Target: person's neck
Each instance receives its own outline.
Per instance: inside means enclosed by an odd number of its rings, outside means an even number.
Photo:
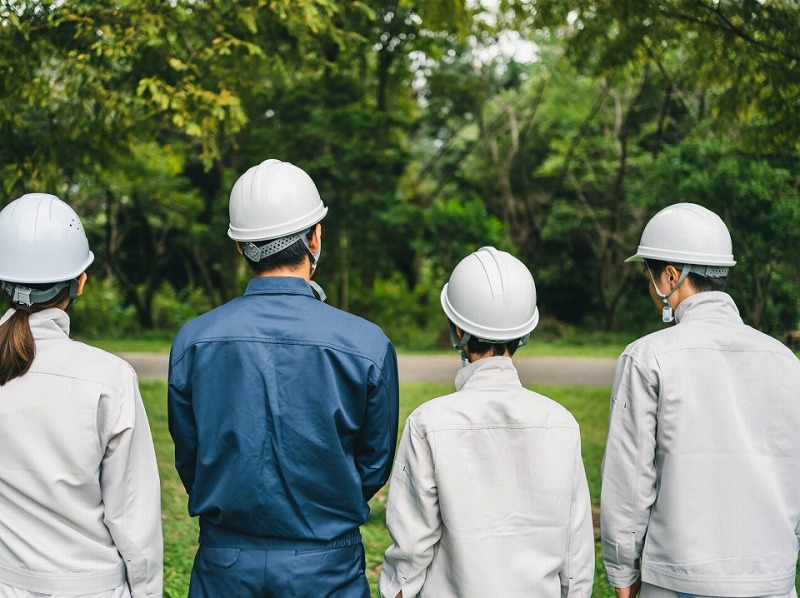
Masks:
[[[267,271],[264,272],[254,273],[254,277],[294,277],[301,278],[308,282],[311,278],[310,264],[307,261],[297,267],[282,267]]]
[[[481,359],[483,359],[497,356],[491,350],[483,354],[478,354],[467,352],[465,352],[467,359],[471,364]],[[507,349],[500,357],[511,357],[511,355]]]
[[[693,288],[686,279],[671,298],[671,304],[673,311],[676,310],[681,303],[690,297],[695,295],[699,292]]]

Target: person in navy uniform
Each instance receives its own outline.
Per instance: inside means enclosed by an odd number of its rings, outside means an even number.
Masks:
[[[267,160],[244,173],[231,190],[229,234],[254,273],[243,295],[189,322],[177,334],[171,350],[169,380],[169,428],[175,443],[176,467],[189,496],[189,513],[199,518],[200,536],[189,588],[189,598],[314,596],[369,597],[364,551],[359,530],[369,514],[368,500],[387,482],[393,461],[398,426],[398,379],[395,349],[378,326],[325,304],[322,291],[311,279],[321,251],[321,221],[327,212],[313,181],[301,168],[278,160]]]

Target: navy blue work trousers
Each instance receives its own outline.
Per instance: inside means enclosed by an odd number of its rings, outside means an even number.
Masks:
[[[268,540],[255,547],[240,548],[200,545],[196,555],[191,576],[188,598],[369,598],[370,592],[365,575],[365,556],[359,533],[326,543],[308,543],[283,540]]]

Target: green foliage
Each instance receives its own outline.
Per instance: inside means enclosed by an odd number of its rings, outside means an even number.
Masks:
[[[157,292],[153,302],[153,325],[156,330],[171,331],[177,330],[190,320],[200,314],[207,312],[213,307],[209,297],[202,289],[189,287],[185,287],[177,292],[168,282],[163,282]]]
[[[81,213],[93,248],[106,277],[113,277],[119,287],[124,302],[134,307],[140,325],[145,328],[159,327],[154,310],[154,298],[166,282],[179,287],[203,286],[211,301],[219,297],[212,269],[206,267],[198,241],[206,235],[208,228],[202,221],[206,207],[197,188],[191,186],[184,172],[184,148],[180,143],[174,146],[148,143],[132,145],[129,154],[120,158],[115,169],[94,169],[79,179],[77,184],[61,193],[62,197],[75,205],[77,211]],[[205,248],[220,247],[218,241]]]
[[[71,330],[77,335],[83,338],[126,337],[138,331],[134,306],[125,304],[117,286],[109,279],[96,280],[91,276],[85,285],[84,292],[75,302],[70,310]]]
[[[586,72],[612,78],[625,65],[649,62],[657,66],[665,76],[668,89],[678,92],[681,103],[690,104],[694,95],[700,101],[692,108],[700,121],[709,107],[720,124],[742,127],[744,137],[754,144],[781,155],[800,148],[800,125],[796,116],[796,101],[800,88],[797,72],[800,67],[800,10],[796,2],[747,0],[735,2],[704,0],[586,0],[578,3],[561,0],[538,0],[532,3],[521,0],[502,0],[501,6],[510,10],[516,20],[514,24],[525,31],[544,28],[563,41],[569,60]]]
[[[673,188],[730,218],[740,261],[730,284],[748,321],[777,334],[798,324],[796,240],[790,223],[797,222],[797,173],[798,8],[795,2],[625,1],[501,0],[499,12],[459,0],[428,2],[420,0],[211,0],[62,2],[34,0],[0,5],[0,204],[28,191],[52,191],[75,206],[85,222],[97,260],[90,272],[93,285],[105,284],[104,297],[82,299],[74,313],[90,333],[105,336],[176,327],[187,318],[238,295],[249,274],[226,235],[228,191],[243,170],[271,156],[294,162],[310,173],[331,210],[324,223],[323,257],[317,276],[333,304],[377,321],[403,344],[417,348],[439,345],[438,291],[458,259],[487,243],[513,252],[530,266],[538,283],[541,312],[574,327],[631,332],[647,331],[653,314],[645,288],[622,260],[633,251],[648,215],[674,198]],[[536,61],[526,66],[494,52],[510,27],[537,44]],[[728,142],[701,148],[704,136]],[[91,319],[80,304],[95,306]]]
[[[404,276],[401,271],[388,272],[376,279],[371,288],[354,294],[351,300],[352,309],[379,324],[396,345],[409,350],[420,350],[449,346],[446,321],[440,306],[440,293],[453,268],[464,257],[481,246],[492,245],[504,250],[514,251],[507,239],[503,225],[496,218],[489,215],[482,201],[477,197],[454,199],[437,199],[425,211],[408,205],[402,213],[398,210],[393,213],[397,230],[407,232],[397,238],[397,248],[409,254],[398,258],[412,259],[412,276]]]
[[[314,35],[333,30],[339,4],[329,0],[275,1],[211,1],[182,0],[168,4],[155,0],[138,0],[121,3],[104,0],[95,2],[38,2],[4,3],[0,9],[5,77],[0,82],[5,139],[13,138],[16,151],[8,151],[3,160],[7,193],[18,185],[28,186],[32,175],[49,188],[64,174],[69,175],[88,160],[105,164],[125,148],[131,139],[176,134],[190,140],[200,151],[201,158],[207,165],[220,156],[220,135],[239,132],[247,120],[239,96],[257,81],[238,74],[265,68],[280,73],[300,54],[311,64],[320,57],[302,51],[315,43]]]
[[[449,168],[448,158],[464,159],[455,181],[461,193],[479,193],[489,212],[502,220],[518,253],[532,270],[540,290],[539,298],[543,312],[568,321],[611,329],[620,328],[621,315],[634,301],[629,300],[630,271],[620,266],[632,250],[643,223],[643,210],[628,200],[628,189],[649,160],[648,140],[652,136],[647,127],[658,112],[658,80],[648,72],[624,72],[612,83],[580,74],[558,56],[557,48],[542,38],[540,60],[529,69],[527,78],[509,79],[494,93],[487,93],[497,82],[485,84],[486,95],[475,127],[463,127],[452,112],[443,126],[453,129],[451,147],[439,160],[437,167]],[[476,150],[460,158],[458,147],[477,134]]]
[[[513,245],[509,241],[505,227],[498,218],[489,214],[483,201],[477,196],[458,197],[456,193],[445,191],[442,198],[436,200],[421,213],[423,230],[417,243],[420,253],[427,253],[427,259],[433,272],[439,276],[439,288],[445,283],[452,270],[462,258],[482,246],[490,245],[504,251],[515,252]]]
[[[336,24],[341,4],[329,0],[217,2],[191,0],[168,3],[140,0],[118,3],[103,2],[28,2],[0,4],[0,132],[5,140],[0,150],[0,194],[9,199],[31,190],[54,192],[75,206],[86,222],[93,248],[103,268],[102,278],[112,277],[121,288],[123,303],[134,306],[141,328],[154,327],[153,299],[165,280],[177,287],[202,287],[215,304],[229,297],[232,256],[222,250],[227,216],[220,200],[228,190],[222,160],[232,138],[247,123],[245,100],[271,80],[278,81],[301,68],[317,69],[327,60],[318,49],[318,35],[343,45],[349,38]]]
[[[207,295],[201,288],[185,287],[177,291],[168,282],[163,282],[152,295],[152,327],[145,329],[141,328],[134,306],[125,303],[122,291],[111,278],[97,279],[90,277],[83,294],[77,299],[70,310],[71,328],[82,339],[117,339],[107,346],[108,350],[121,350],[125,351],[162,349],[169,344],[163,339],[170,339],[181,326],[198,315],[211,309],[212,305]],[[154,339],[151,344],[145,342],[142,349],[137,348],[136,340]]]
[[[429,349],[436,346],[442,328],[447,325],[438,303],[438,293],[432,285],[423,283],[416,285],[412,290],[398,272],[391,278],[377,279],[371,292],[364,295],[365,302],[354,300],[354,308],[363,313],[382,328],[396,346],[409,350]]]

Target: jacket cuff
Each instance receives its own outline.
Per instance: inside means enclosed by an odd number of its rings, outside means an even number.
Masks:
[[[612,586],[616,588],[628,588],[634,584],[640,576],[640,571],[633,569],[623,568],[616,566],[610,566],[606,566],[607,579]]]

